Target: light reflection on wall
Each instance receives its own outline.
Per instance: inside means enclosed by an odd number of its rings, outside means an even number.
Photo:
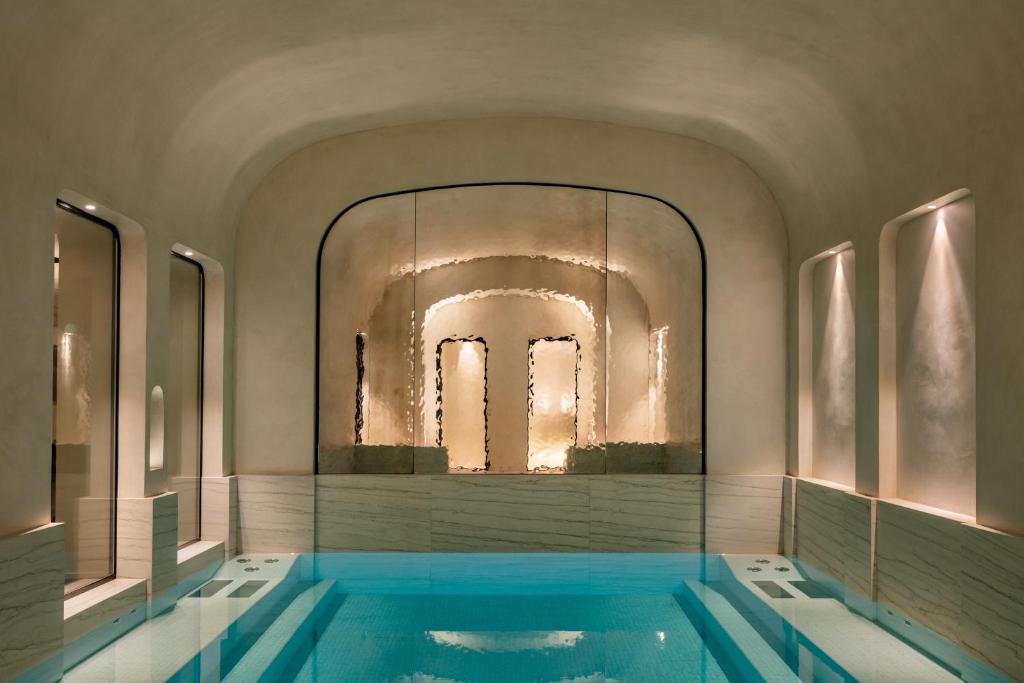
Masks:
[[[479,425],[458,425],[473,409],[450,411],[465,400],[448,392],[470,392],[479,403],[480,367],[462,359],[462,351],[441,352],[441,394],[436,390],[437,354],[442,340],[481,339],[487,344],[486,469],[491,472],[573,471],[574,454],[601,457],[608,442],[658,449],[663,460],[669,452],[693,471],[700,471],[702,416],[703,273],[699,244],[686,221],[669,207],[651,199],[574,188],[500,185],[427,191],[368,201],[343,215],[325,241],[321,258],[319,457],[322,471],[325,460],[357,460],[360,447],[438,448],[439,436],[452,471],[479,469],[478,449],[460,446],[464,433],[479,443]],[[531,341],[572,338],[572,354],[545,349],[531,361]],[[351,342],[357,330],[365,334],[364,373],[360,382]],[[357,412],[364,422],[357,439]],[[326,471],[349,471],[332,464]]]
[[[897,489],[900,498],[969,515],[975,514],[976,409],[975,404],[974,242],[973,199],[966,198],[925,214],[901,227],[897,239],[897,309],[898,463]]]
[[[852,247],[817,262],[813,275],[813,345],[812,350],[813,402],[812,422],[813,456],[811,463],[811,473],[813,477],[851,486],[855,486],[855,377],[854,278],[855,256]]]

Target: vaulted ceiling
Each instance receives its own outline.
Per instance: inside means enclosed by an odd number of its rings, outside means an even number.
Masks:
[[[893,181],[901,171],[895,160],[919,156],[923,174],[949,155],[934,148],[970,145],[972,129],[1010,127],[1024,100],[1022,80],[1024,4],[1016,0],[772,0],[564,0],[374,2],[323,0],[182,0],[160,3],[131,0],[22,2],[3,0],[0,27],[0,83],[6,100],[0,119],[9,135],[30,139],[55,165],[80,166],[90,178],[120,177],[155,207],[175,207],[179,221],[202,221],[209,229],[234,230],[239,204],[274,163],[315,140],[353,131],[424,120],[503,116],[558,116],[605,121],[686,134],[722,146],[748,162],[775,192],[791,225],[820,219],[839,197],[868,194]]]

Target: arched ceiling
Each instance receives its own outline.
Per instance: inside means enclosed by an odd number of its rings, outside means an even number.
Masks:
[[[838,197],[871,192],[868,167],[884,169],[898,155],[928,153],[935,140],[952,140],[980,116],[1010,116],[999,100],[1020,99],[1019,59],[1024,6],[1019,0],[894,0],[874,3],[839,0],[604,0],[475,2],[466,0],[378,3],[362,1],[192,0],[156,4],[131,0],[22,2],[4,0],[0,28],[0,78],[6,98],[1,120],[14,136],[25,130],[46,143],[54,167],[78,165],[93,179],[115,178],[122,188],[154,203],[145,210],[160,214],[172,206],[177,220],[233,231],[240,203],[275,162],[314,141],[342,133],[425,120],[504,116],[561,116],[640,126],[697,137],[726,148],[750,164],[776,193],[790,224],[823,216]]]

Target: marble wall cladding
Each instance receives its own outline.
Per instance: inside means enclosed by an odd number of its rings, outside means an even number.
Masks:
[[[795,554],[802,561],[810,564],[840,582],[845,580],[845,553],[844,549],[845,535],[842,519],[843,509],[843,497],[848,495],[842,490],[801,479],[796,481],[795,522]]]
[[[843,495],[841,499],[841,524],[843,532],[843,543],[842,556],[844,571],[844,584],[847,589],[855,591],[863,598],[874,599],[875,577],[875,560],[874,545],[875,523],[875,502],[872,498],[851,492]]]
[[[113,540],[112,516],[114,509],[110,498],[81,497],[75,500],[77,511],[73,523],[77,528],[74,539],[76,543],[73,555],[65,557],[65,561],[75,562],[76,566],[72,568],[82,577],[102,577],[111,574],[111,559]]]
[[[959,624],[961,609],[961,580],[963,565],[962,545],[966,527],[960,521],[888,501],[877,501],[876,580],[878,602],[955,642],[959,642]]]
[[[442,476],[431,477],[431,545],[434,552],[481,551],[560,552],[583,551],[590,549],[590,483],[586,477],[558,475],[476,475]]]
[[[783,477],[782,488],[782,543],[783,553],[788,556],[795,556],[795,496],[796,478],[787,475]]]
[[[177,496],[173,491],[156,496],[144,498],[122,498],[117,501],[117,577],[145,579],[149,581],[150,594],[157,595],[173,587],[177,580],[177,521],[178,509]]]
[[[225,553],[228,558],[234,555],[237,549],[238,519],[238,499],[237,477],[204,477],[201,481],[201,540],[220,542],[224,544]]]
[[[704,477],[697,475],[634,475],[634,476],[591,477],[590,546],[594,552],[609,551],[654,552],[700,552],[703,545]]]
[[[50,524],[28,531],[0,539],[0,680],[9,680],[55,654],[62,646],[63,589],[64,581],[64,530],[62,524]]]
[[[313,475],[238,475],[237,479],[238,497],[238,552],[311,552],[314,548],[314,507],[315,484]]]
[[[800,560],[843,582],[847,589],[862,597],[877,600],[880,605],[965,648],[970,655],[1017,680],[1024,680],[1024,539],[975,525],[968,517],[901,501],[875,499],[812,481],[796,479],[795,551]]]
[[[710,475],[705,479],[706,495],[705,528],[706,551],[710,553],[768,553],[775,554],[779,553],[783,520],[783,477],[775,475],[764,476],[750,475]]]
[[[1018,680],[1024,680],[1024,539],[966,524],[962,529],[963,549],[963,568],[961,610],[961,643],[969,653]]]
[[[63,638],[66,645],[133,609],[138,607],[143,609],[148,596],[147,582],[142,579],[119,578],[99,585],[64,602],[64,621]]]
[[[431,551],[431,477],[410,475],[373,476],[359,475],[323,475],[316,478],[316,550],[323,552],[352,551],[396,551],[427,552]]]
[[[836,486],[800,479],[795,481],[794,544],[795,555],[803,562],[809,564],[840,582],[860,598],[873,599],[875,572],[874,551],[875,503],[873,499]]]
[[[563,476],[559,475],[465,475],[410,476],[394,475],[319,475],[316,484],[316,549],[324,551],[501,552],[665,551],[700,552],[703,538],[703,477],[684,475]]]

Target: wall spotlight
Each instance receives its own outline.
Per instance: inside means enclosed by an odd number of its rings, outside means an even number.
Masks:
[[[89,211],[93,211],[97,208],[96,205],[89,203],[91,204],[86,204],[84,208]]]
[[[184,255],[187,257],[189,257],[193,256],[193,252],[191,251],[185,251]]]
[[[933,204],[929,204],[928,206],[927,204],[927,208],[931,210],[934,210],[938,208],[937,205]]]
[[[829,250],[828,253],[830,255],[834,255],[838,252],[837,251],[833,249],[834,250]]]

